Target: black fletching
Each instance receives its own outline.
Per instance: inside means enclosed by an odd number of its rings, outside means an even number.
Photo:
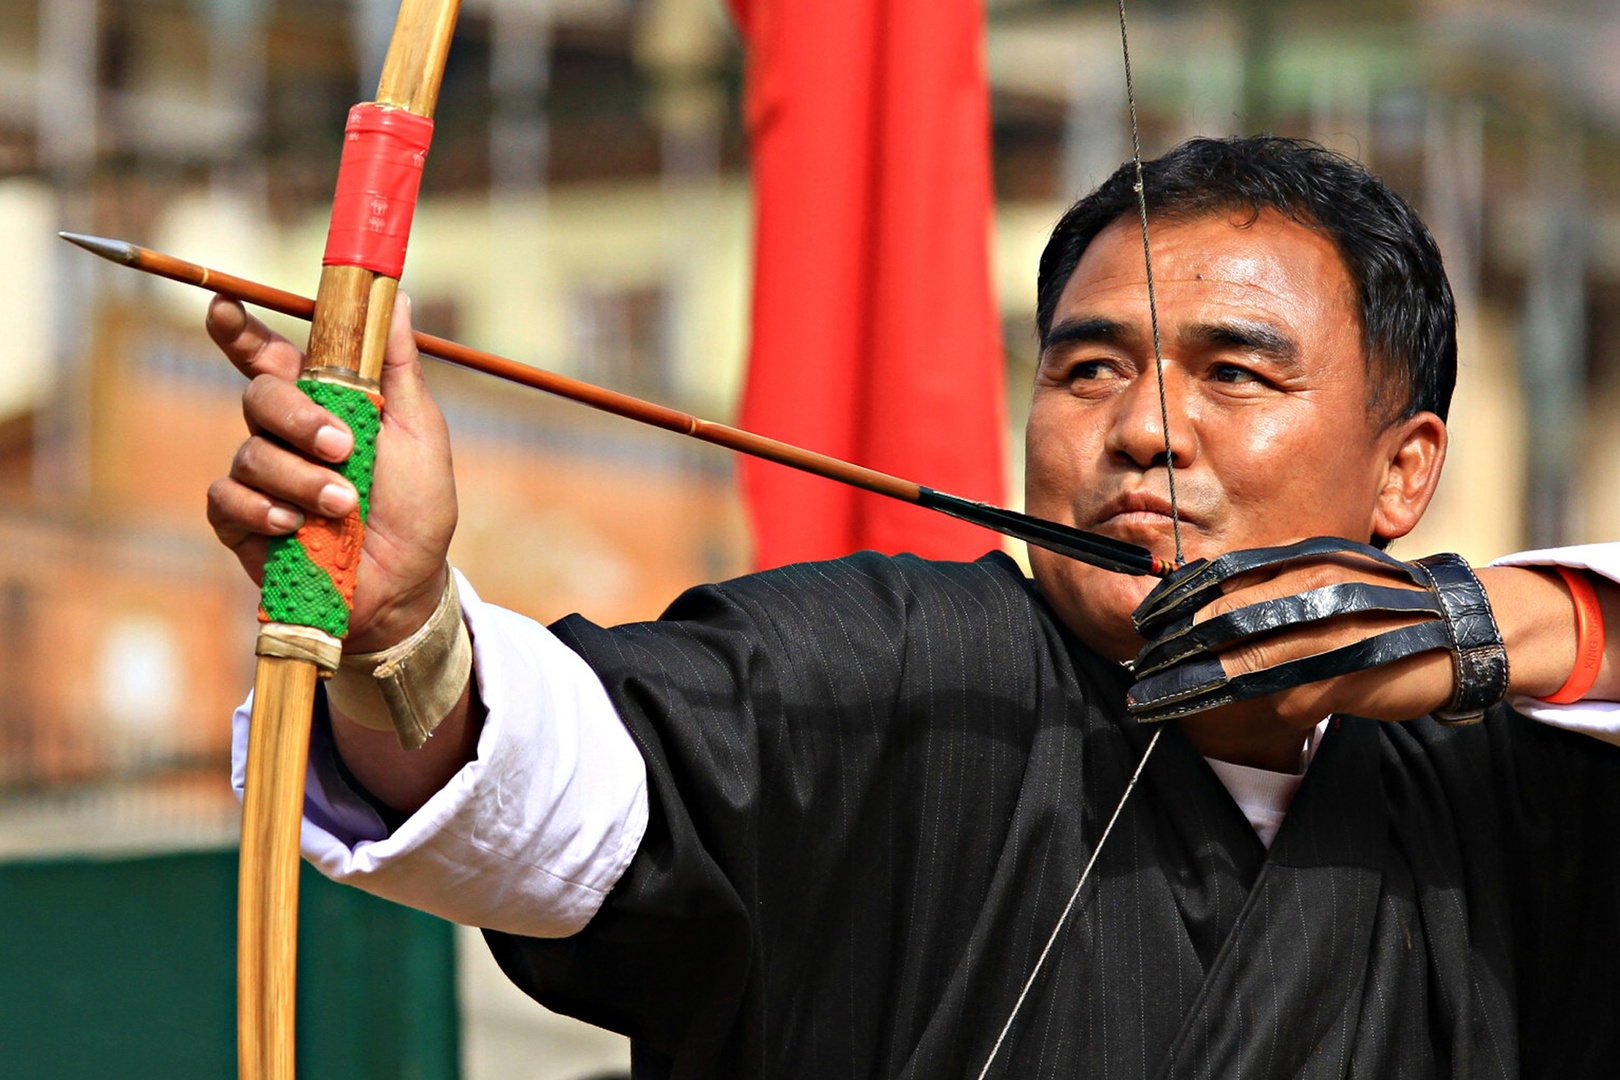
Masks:
[[[1140,576],[1163,576],[1164,566],[1148,549],[1101,535],[1087,532],[1013,511],[943,493],[926,487],[920,487],[918,504],[1022,540],[1100,568]]]

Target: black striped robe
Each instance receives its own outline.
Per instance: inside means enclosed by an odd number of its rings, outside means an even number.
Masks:
[[[864,554],[830,563],[801,565],[688,592],[658,622],[604,629],[572,616],[554,629],[597,670],[648,762],[652,820],[631,867],[584,932],[559,942],[487,935],[507,974],[545,1005],[633,1036],[635,1076],[838,1079],[975,1077],[1149,737],[1122,711],[1126,675],[1079,644],[1005,556],[955,564]],[[1270,854],[1180,729],[1168,729],[990,1075],[1009,1078],[1606,1077],[1620,1075],[1620,750],[1500,711],[1472,728],[1335,718]]]

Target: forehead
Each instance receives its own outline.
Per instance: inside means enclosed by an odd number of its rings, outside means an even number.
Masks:
[[[1272,209],[1258,213],[1224,211],[1192,218],[1149,221],[1156,302],[1176,313],[1217,317],[1222,313],[1276,321],[1305,334],[1353,332],[1359,354],[1360,320],[1353,283],[1336,244],[1324,230],[1303,225]],[[1088,246],[1058,300],[1052,324],[1107,308],[1110,315],[1132,312],[1147,317],[1147,283],[1139,221],[1125,216],[1103,229]]]

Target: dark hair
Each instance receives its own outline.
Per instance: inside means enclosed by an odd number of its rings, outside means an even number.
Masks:
[[[1354,160],[1310,142],[1274,136],[1192,140],[1141,166],[1150,220],[1197,218],[1223,211],[1248,211],[1253,219],[1269,207],[1304,225],[1325,230],[1335,242],[1356,289],[1372,386],[1371,408],[1384,409],[1392,422],[1425,410],[1446,417],[1456,377],[1455,305],[1437,245],[1411,206]],[[1139,216],[1133,165],[1126,163],[1098,188],[1067,211],[1054,230],[1040,259],[1036,321],[1042,343],[1049,333],[1057,301],[1088,245],[1102,230],[1120,218]]]

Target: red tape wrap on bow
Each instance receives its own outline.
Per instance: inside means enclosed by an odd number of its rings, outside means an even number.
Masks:
[[[365,102],[352,107],[347,120],[344,144],[323,266],[355,265],[395,279],[401,275],[425,157],[433,132],[433,120],[404,111]]]

